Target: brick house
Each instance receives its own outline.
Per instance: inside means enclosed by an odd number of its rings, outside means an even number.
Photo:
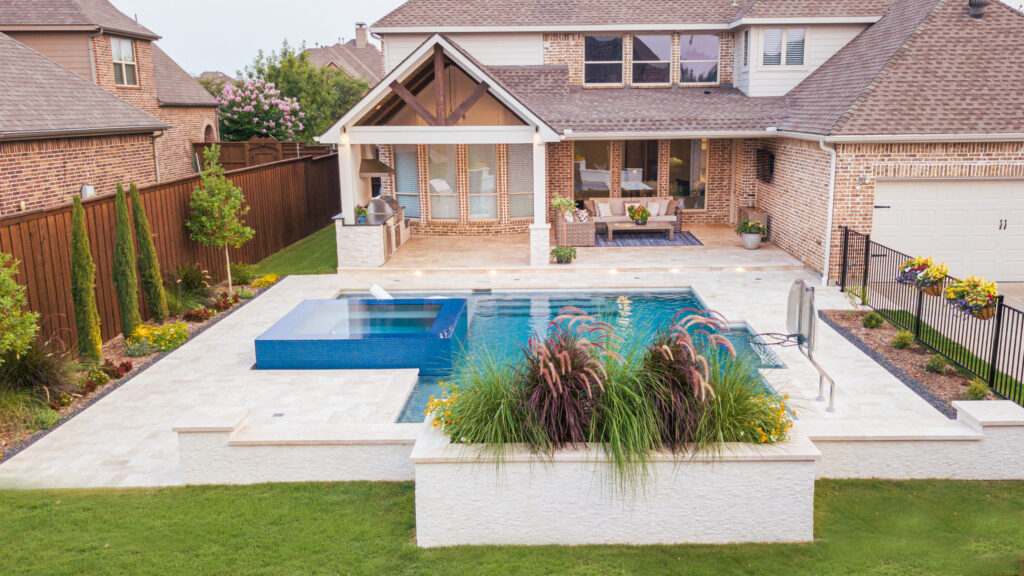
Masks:
[[[2,161],[46,166],[49,174],[67,173],[67,177],[47,179],[48,185],[27,188],[5,171],[0,177],[2,214],[19,211],[23,200],[27,210],[63,203],[84,184],[93,185],[98,194],[111,193],[117,181],[145,184],[189,175],[195,172],[191,142],[217,138],[217,102],[197,82],[154,43],[160,37],[122,13],[106,0],[77,0],[71,3],[54,0],[0,0],[0,33],[5,34],[8,51],[18,51],[8,43],[15,40],[31,52],[34,61],[43,56],[51,62],[43,76],[28,75],[18,67],[0,83],[0,99],[7,101],[20,92],[19,107],[7,107],[10,121],[23,121],[37,115],[37,110],[54,106],[54,84],[68,85],[67,71],[90,84],[89,94],[99,89],[115,96],[148,119],[149,132],[129,138],[123,135],[105,143],[90,137],[65,137],[78,129],[76,119],[63,114],[49,118],[69,122],[62,134],[58,125],[50,128],[62,137],[55,139],[23,132],[6,131],[4,147],[21,151],[16,155],[4,154]],[[84,155],[90,158],[89,180],[83,181],[71,176],[80,174],[59,158],[78,158]],[[116,109],[109,99],[93,99],[105,109],[95,115],[109,119],[108,109]],[[125,169],[125,158],[133,158],[132,170]],[[37,158],[31,151],[48,151]],[[78,90],[84,90],[80,82],[74,83]],[[63,97],[78,97],[64,92]]]
[[[1001,281],[1024,280],[1024,89],[1024,15],[1000,3],[959,0],[739,0],[629,0],[611,3],[566,3],[553,0],[504,0],[459,1],[410,0],[371,26],[384,45],[386,77],[320,140],[339,143],[344,210],[368,200],[370,186],[357,168],[361,159],[377,157],[394,171],[382,177],[382,189],[402,202],[413,233],[462,235],[530,232],[532,261],[546,264],[553,194],[576,199],[642,195],[677,198],[682,222],[732,224],[747,209],[768,213],[771,239],[815,271],[834,279],[841,265],[840,228],[847,225],[906,252],[930,254],[949,263],[955,275],[977,274]]]

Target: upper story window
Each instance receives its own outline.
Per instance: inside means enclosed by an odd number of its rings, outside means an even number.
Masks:
[[[742,67],[746,69],[749,65],[750,43],[750,30],[744,30],[742,38],[743,45],[742,60]]]
[[[671,82],[672,38],[668,35],[635,35],[633,39],[632,83],[637,84],[666,84]]]
[[[137,65],[134,50],[133,40],[113,37],[111,40],[111,44],[115,84],[121,86],[138,86],[138,82]]]
[[[805,41],[805,28],[791,28],[787,29],[775,28],[769,28],[764,30],[764,46],[763,65],[768,66],[775,66],[782,65],[784,60],[786,66],[800,66],[804,64]]]
[[[719,47],[719,38],[715,35],[681,35],[680,40],[680,83],[718,83]]]
[[[623,80],[623,38],[619,36],[586,36],[585,41],[585,59],[584,82],[588,84],[621,84]]]

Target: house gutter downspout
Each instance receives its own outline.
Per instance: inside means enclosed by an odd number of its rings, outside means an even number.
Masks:
[[[827,211],[826,220],[826,241],[823,266],[822,283],[823,286],[828,286],[830,271],[831,254],[833,230],[834,210],[835,188],[837,165],[837,152],[834,147],[827,145],[825,139],[823,138],[819,140],[819,147],[830,156],[830,163],[828,193]]]
[[[160,165],[157,150],[156,140],[164,135],[165,131],[161,130],[154,133],[151,138],[152,147],[154,163],[156,182],[161,182]]]

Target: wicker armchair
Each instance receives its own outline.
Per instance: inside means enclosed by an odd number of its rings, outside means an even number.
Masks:
[[[555,218],[555,238],[556,244],[560,245],[565,241],[568,246],[579,247],[591,247],[595,245],[596,228],[594,221],[582,222],[567,222],[560,215]]]

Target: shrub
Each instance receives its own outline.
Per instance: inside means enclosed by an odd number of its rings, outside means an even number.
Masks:
[[[212,309],[203,307],[188,311],[183,314],[183,319],[189,322],[204,322],[212,318],[215,313]]]
[[[786,440],[793,421],[786,410],[786,397],[780,398],[769,393],[758,371],[759,359],[749,356],[735,356],[718,354],[709,356],[710,371],[713,381],[714,395],[709,399],[708,408],[701,424],[696,443],[696,447],[715,447],[727,442],[743,442],[772,443]]]
[[[131,335],[142,322],[138,302],[138,286],[136,271],[135,249],[126,196],[122,185],[118,182],[115,200],[115,239],[112,271],[114,284],[119,305],[122,333],[126,336]]]
[[[125,361],[115,364],[110,360],[108,359],[104,361],[102,369],[107,376],[113,379],[120,379],[133,369],[132,361]]]
[[[576,258],[577,254],[575,247],[567,246],[559,246],[552,249],[550,253],[552,258],[559,262],[571,262]]]
[[[279,275],[275,274],[267,274],[256,280],[252,282],[252,286],[256,288],[262,288],[270,286],[276,283],[280,279]]]
[[[245,288],[239,288],[235,294],[238,298],[243,299],[250,299],[256,296],[254,292]]]
[[[278,140],[292,140],[296,131],[303,131],[303,115],[300,111],[298,101],[293,98],[282,97],[280,90],[276,89],[274,83],[259,78],[247,80],[244,84],[227,83],[217,100],[220,105],[221,134],[225,140],[238,141],[245,141],[255,136],[262,137],[272,137]]]
[[[736,232],[740,234],[753,234],[764,235],[767,231],[766,227],[759,222],[746,220],[742,222],[736,229]]]
[[[884,325],[884,320],[882,316],[876,312],[872,312],[863,318],[862,325],[866,328],[871,329],[875,329],[879,328]]]
[[[228,293],[221,293],[213,304],[213,308],[218,312],[223,312],[228,310],[234,306],[239,300],[239,296],[236,294],[229,295]]]
[[[128,339],[124,341],[124,346],[123,346],[125,354],[130,357],[137,357],[148,356],[157,352],[158,350],[147,341],[143,340],[137,340]]]
[[[98,362],[101,358],[102,341],[100,327],[100,318],[97,310],[95,296],[95,268],[90,249],[89,239],[86,231],[84,210],[79,197],[75,196],[73,200],[71,242],[71,291],[77,331],[77,345],[79,356]]]
[[[37,324],[38,313],[26,311],[27,301],[24,288],[15,280],[20,262],[8,254],[0,252],[0,367],[4,362],[7,353],[12,353],[16,356],[28,350],[34,341],[38,328]]]
[[[232,263],[230,266],[232,280],[237,284],[242,285],[249,285],[257,276],[256,266],[252,265],[237,263]]]
[[[212,292],[209,282],[209,274],[197,264],[182,264],[176,269],[174,282],[167,285],[165,292],[169,311],[174,316],[180,315],[186,311],[204,307]]]
[[[914,344],[915,338],[912,332],[904,330],[900,330],[892,341],[892,346],[897,349],[905,349],[909,348]]]
[[[168,317],[168,308],[159,261],[148,222],[148,218],[137,187],[133,182],[130,186],[129,192],[132,208],[132,212],[135,236],[138,246],[137,266],[144,296],[149,307],[150,314],[157,323],[163,323]]]
[[[50,352],[40,343],[33,341],[27,349],[19,354],[12,351],[7,352],[0,367],[0,386],[19,391],[25,391],[42,400],[50,402],[61,393],[73,390],[75,381],[71,362],[65,354]]]
[[[926,363],[926,371],[932,373],[944,374],[947,366],[947,362],[945,358],[939,354],[935,354],[930,357]]]
[[[135,345],[146,342],[153,350],[164,352],[173,350],[181,346],[188,340],[189,335],[186,322],[176,322],[159,326],[141,325],[126,342]]]
[[[36,430],[49,428],[59,420],[59,414],[49,407],[45,401],[24,390],[15,390],[0,386],[0,433],[6,432],[16,438],[25,432],[32,432]]]
[[[110,378],[100,367],[94,367],[89,370],[82,379],[80,386],[81,390],[86,393],[91,393],[104,386],[109,383]]]
[[[214,144],[204,149],[204,170],[201,175],[202,186],[194,189],[191,196],[189,217],[186,223],[191,239],[203,245],[223,250],[227,275],[228,291],[232,292],[232,284],[229,247],[238,248],[253,237],[255,230],[245,225],[243,218],[249,211],[249,207],[241,190],[225,177],[225,171],[219,162],[220,150],[218,145]]]
[[[989,388],[988,384],[979,378],[974,378],[969,384],[965,393],[965,398],[969,400],[984,400],[988,398],[989,392]]]

